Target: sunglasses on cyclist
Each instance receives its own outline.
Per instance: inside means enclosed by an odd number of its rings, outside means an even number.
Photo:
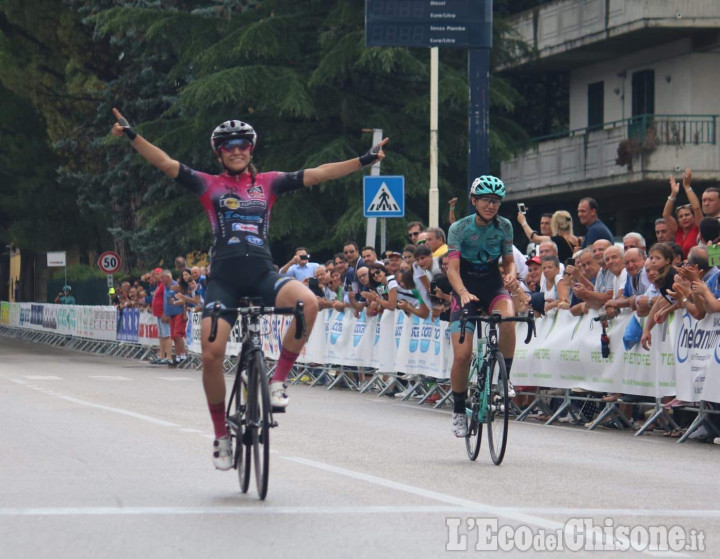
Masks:
[[[253,144],[250,140],[244,139],[233,139],[223,143],[220,147],[220,151],[227,153],[232,153],[235,149],[239,149],[242,153],[248,150],[252,150]]]

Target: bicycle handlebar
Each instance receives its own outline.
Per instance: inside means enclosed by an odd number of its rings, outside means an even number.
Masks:
[[[293,315],[296,320],[295,339],[300,339],[306,332],[306,326],[304,314],[304,303],[299,299],[294,307],[280,307],[257,305],[253,305],[248,302],[248,305],[235,308],[224,308],[217,300],[213,305],[210,315],[212,320],[210,334],[208,340],[210,342],[214,342],[217,335],[217,330],[218,320],[220,316],[230,314],[257,316],[273,314],[284,315]]]
[[[527,334],[524,343],[528,344],[532,338],[536,333],[534,317],[532,315],[525,317],[503,317],[498,313],[494,313],[490,316],[474,315],[470,315],[468,309],[463,309],[462,315],[460,321],[460,334],[459,343],[464,343],[466,326],[468,322],[485,322],[489,324],[499,324],[503,322],[524,322],[528,325]]]

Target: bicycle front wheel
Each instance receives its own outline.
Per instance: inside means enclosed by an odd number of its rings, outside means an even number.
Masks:
[[[254,427],[251,434],[252,448],[257,490],[261,500],[265,499],[267,494],[269,478],[270,444],[269,436],[271,419],[270,412],[270,397],[265,364],[259,351],[253,355],[249,366],[253,369],[251,376],[255,383],[255,394],[253,401],[256,412],[254,419]]]
[[[468,401],[469,410],[468,425],[468,434],[465,439],[468,456],[470,460],[475,461],[477,458],[480,450],[482,438],[482,425],[479,421],[479,413],[482,394],[476,384],[471,391],[471,395]]]
[[[490,368],[488,372],[488,377],[492,382],[491,386],[487,428],[488,432],[488,445],[492,461],[497,465],[501,464],[505,455],[509,422],[508,376],[503,356],[498,350],[491,359]]]
[[[250,390],[248,383],[247,369],[240,374],[236,386],[236,391],[235,396],[241,419],[236,441],[236,449],[235,462],[238,474],[241,491],[243,494],[248,492],[251,474],[251,442],[250,417],[256,412],[250,409],[249,402],[249,394]]]

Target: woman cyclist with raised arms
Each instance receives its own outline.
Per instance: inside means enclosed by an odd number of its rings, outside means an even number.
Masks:
[[[316,298],[308,288],[298,281],[275,273],[268,241],[269,218],[272,205],[280,194],[346,176],[384,158],[383,146],[388,142],[388,137],[360,157],[289,173],[279,172],[258,173],[251,161],[258,137],[252,126],[239,120],[229,120],[217,126],[209,139],[214,153],[225,172],[219,175],[211,175],[193,170],[177,161],[136,133],[116,108],[112,110],[117,121],[110,133],[118,137],[126,136],[136,151],[151,164],[198,196],[210,221],[214,239],[210,280],[205,297],[206,304],[201,325],[201,336],[203,367],[203,384],[216,437],[213,446],[213,463],[218,470],[229,470],[232,466],[232,449],[225,422],[225,405],[226,387],[222,367],[227,343],[235,318],[224,314],[219,322],[216,341],[208,342],[212,319],[208,309],[217,301],[228,308],[235,307],[242,296],[259,296],[267,306],[292,307],[299,301],[303,301],[307,335],[301,340],[294,339],[295,324],[291,325],[282,342],[282,350],[270,387],[272,406],[284,408],[288,403],[285,381],[314,324],[318,310]]]
[[[467,306],[471,315],[497,312],[503,317],[515,316],[515,312],[511,297],[505,286],[516,278],[516,268],[513,255],[513,228],[509,220],[498,215],[499,207],[506,194],[504,183],[494,176],[484,175],[473,180],[469,196],[476,213],[457,220],[450,226],[448,238],[448,278],[454,290],[450,318],[450,328],[454,359],[451,370],[451,380],[454,402],[452,430],[456,437],[466,437],[468,432],[465,403],[469,370],[473,346],[473,335],[466,336],[464,342],[460,345],[460,320],[463,308]],[[506,367],[509,376],[515,349],[515,325],[510,322],[500,323],[499,348],[505,358]],[[502,258],[504,278],[499,271],[498,262]],[[475,325],[468,323],[467,327],[471,335]],[[510,397],[514,397],[514,390],[508,385]]]

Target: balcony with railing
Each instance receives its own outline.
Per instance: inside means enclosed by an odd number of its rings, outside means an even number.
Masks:
[[[648,114],[606,123],[593,127],[567,131],[534,139],[534,146],[521,155],[502,164],[501,175],[511,194],[510,199],[532,196],[544,196],[559,192],[580,191],[586,189],[666,177],[677,166],[688,167],[710,176],[720,175],[720,159],[718,151],[717,121],[718,115],[670,115]]]

